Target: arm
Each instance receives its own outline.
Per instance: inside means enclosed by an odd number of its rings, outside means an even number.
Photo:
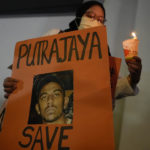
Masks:
[[[131,59],[126,60],[127,66],[128,64],[129,75],[127,77],[118,79],[116,89],[115,98],[121,98],[127,96],[132,96],[137,94],[139,90],[137,87],[138,82],[139,83],[141,75],[142,66],[141,59],[139,57],[135,56]]]
[[[135,56],[131,59],[127,59],[126,62],[128,66],[129,73],[130,73],[127,78],[129,83],[133,89],[134,89],[139,82],[140,80],[141,75],[142,65],[140,57],[136,56]]]

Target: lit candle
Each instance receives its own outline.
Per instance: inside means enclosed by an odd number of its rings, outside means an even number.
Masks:
[[[128,39],[124,41],[123,42],[123,47],[124,51],[125,59],[129,59],[133,57],[133,56],[137,56],[138,54],[138,47],[139,41],[137,37],[135,32],[133,32],[130,34],[134,37],[132,39]]]
[[[137,39],[136,33],[134,32],[131,33],[131,34],[133,37],[133,39]]]

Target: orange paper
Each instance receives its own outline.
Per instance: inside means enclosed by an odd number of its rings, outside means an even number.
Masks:
[[[105,27],[97,27],[95,28],[70,32],[52,36],[42,37],[19,42],[16,44],[12,76],[20,81],[17,88],[9,98],[1,119],[0,144],[0,148],[4,150],[14,149],[15,150],[63,150],[92,150],[90,149],[99,150],[114,150],[113,120],[112,109],[112,103],[110,82],[109,59],[108,55],[106,29]],[[43,119],[38,122],[35,116],[36,111],[39,116],[42,114],[42,106],[38,103],[45,100],[45,104],[50,103],[58,96],[63,96],[62,87],[58,86],[56,91],[44,93],[44,90],[50,88],[50,85],[39,91],[41,79],[47,75],[58,76],[65,85],[64,92],[65,90],[65,96],[71,99],[70,105],[73,107],[68,111],[72,111],[71,121],[69,124],[65,123],[55,123],[57,119],[49,121],[58,108],[58,106],[49,107],[46,111],[46,114],[49,114],[48,119]],[[63,109],[67,108],[65,99],[66,104],[63,104]],[[40,99],[36,102],[34,101],[36,97]],[[34,105],[39,106],[37,110],[35,109]],[[34,89],[39,88],[37,91]]]

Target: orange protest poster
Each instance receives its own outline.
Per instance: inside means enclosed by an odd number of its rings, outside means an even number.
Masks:
[[[114,150],[113,116],[112,113],[112,103],[110,81],[109,59],[108,54],[107,38],[106,27],[97,27],[95,28],[76,31],[50,36],[32,39],[16,43],[12,74],[13,77],[19,80],[17,88],[9,98],[1,114],[0,131],[0,149],[5,150],[25,150],[92,150]]]

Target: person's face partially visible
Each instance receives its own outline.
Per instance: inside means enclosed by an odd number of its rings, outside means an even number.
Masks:
[[[85,12],[86,13],[82,16],[86,16],[90,18],[94,19],[103,24],[104,24],[105,20],[104,12],[102,8],[98,5],[95,5],[91,7]]]
[[[61,87],[58,83],[54,82],[51,82],[49,83],[44,86],[43,87],[40,92],[39,97],[39,102],[38,106],[39,108],[40,114],[44,122],[52,122],[57,120],[62,117],[63,113],[64,105],[64,98],[63,91]]]

